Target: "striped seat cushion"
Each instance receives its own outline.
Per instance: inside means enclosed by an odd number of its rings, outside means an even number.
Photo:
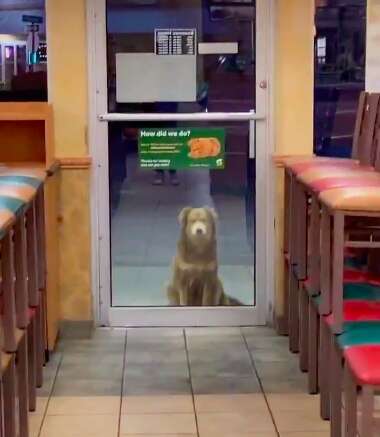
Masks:
[[[351,370],[361,385],[380,386],[380,345],[364,345],[360,346],[350,347],[344,351],[344,356]]]
[[[28,185],[36,189],[37,189],[42,185],[43,181],[37,178],[29,176],[11,175],[2,175],[0,172],[0,185],[4,184],[11,185]]]

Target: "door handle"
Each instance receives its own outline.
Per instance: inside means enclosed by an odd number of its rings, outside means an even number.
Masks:
[[[259,87],[262,89],[267,89],[268,85],[267,81],[266,80],[262,80],[261,82],[260,80]]]
[[[256,121],[254,120],[250,120],[249,127],[249,159],[255,159],[256,145]]]

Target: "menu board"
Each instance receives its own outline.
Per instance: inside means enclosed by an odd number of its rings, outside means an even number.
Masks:
[[[196,29],[155,29],[155,55],[195,55],[196,45]]]

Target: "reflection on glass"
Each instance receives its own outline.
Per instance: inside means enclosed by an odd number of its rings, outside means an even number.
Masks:
[[[232,4],[216,6],[218,2],[203,0],[192,0],[176,2],[165,0],[158,0],[154,5],[141,2],[108,0],[107,15],[108,77],[108,91],[109,111],[114,112],[167,112],[162,104],[153,101],[145,104],[131,103],[121,103],[117,101],[116,54],[152,54],[155,50],[155,29],[196,29],[197,44],[207,44],[208,53],[196,55],[196,78],[197,82],[196,99],[192,102],[179,102],[175,112],[226,111],[226,112],[255,110],[255,2],[240,2],[236,5]],[[225,54],[222,49],[213,53],[215,43],[234,43],[238,49]],[[125,76],[127,81],[128,69]]]
[[[137,146],[138,128],[130,123],[110,123],[109,148],[110,166],[111,232],[112,284],[112,302],[114,306],[164,306],[174,304],[181,290],[177,289],[173,296],[172,282],[175,271],[173,261],[179,255],[185,222],[194,224],[193,232],[197,232],[197,226],[209,236],[209,228],[214,226],[211,250],[203,244],[203,234],[195,238],[194,251],[187,252],[184,256],[185,263],[192,265],[196,272],[203,266],[209,268],[214,282],[219,280],[223,288],[213,289],[213,305],[235,305],[239,302],[244,305],[254,305],[254,165],[248,158],[248,123],[238,122],[219,126],[226,129],[226,166],[224,170],[181,170],[175,173],[163,172],[160,184],[156,184],[157,174],[153,171],[140,168]],[[200,214],[199,224],[188,219],[183,208],[207,208],[192,214]],[[187,299],[189,305],[200,305],[202,301],[197,291]],[[208,207],[215,211],[217,215],[208,212]],[[199,291],[199,285],[195,281],[193,286]],[[151,122],[143,127],[154,127]],[[205,296],[203,303],[211,301]],[[191,125],[182,123],[185,128]]]
[[[190,122],[127,123],[109,123],[109,158],[111,226],[112,306],[167,306],[171,305],[208,306],[255,305],[254,266],[255,161],[249,158],[249,122],[190,123]],[[148,113],[205,112],[248,111],[255,108],[255,4],[251,1],[222,3],[217,1],[195,0],[177,1],[161,0],[151,3],[121,0],[107,0],[108,83],[109,111]],[[135,67],[118,70],[117,57],[121,54],[153,54],[155,49],[155,33],[156,29],[194,29],[196,33],[196,90],[194,101],[159,101],[152,97],[163,90],[152,89],[151,102],[148,93],[141,92],[141,102],[120,102],[118,87],[120,83],[120,71],[126,74],[121,80],[128,80],[128,75]],[[225,150],[222,168],[141,168],[138,143],[139,132],[149,128],[178,130],[183,129],[222,129],[225,133]],[[198,145],[187,144],[189,156],[204,159],[217,151],[202,143],[208,152],[200,150]],[[150,74],[145,70],[140,74]]]
[[[360,93],[365,87],[365,49],[366,27],[366,0],[348,0],[340,1],[338,6],[336,1],[324,1],[322,6],[316,8],[315,68],[315,89],[314,146],[316,154],[328,156],[348,157],[351,153],[354,127],[358,101]]]
[[[46,47],[45,10],[45,0],[40,0],[33,2],[8,2],[7,6],[2,10],[0,5],[0,21],[1,25],[0,36],[0,101],[47,101],[47,69],[46,56],[41,56],[40,48]]]

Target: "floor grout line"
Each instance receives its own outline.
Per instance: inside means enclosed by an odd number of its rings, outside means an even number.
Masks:
[[[187,340],[186,331],[187,330],[183,329],[183,334],[185,346],[186,357],[187,361],[189,378],[190,382],[191,393],[193,405],[194,414],[196,427],[197,437],[200,437],[199,430],[198,420],[195,402],[195,397],[193,387],[191,369],[188,346]]]
[[[118,427],[117,436],[119,437],[121,432],[120,428],[121,428],[122,405],[123,401],[124,386],[125,378],[126,363],[127,347],[128,329],[127,331],[127,328],[125,332],[124,349],[123,359],[122,374],[121,388],[120,397],[120,405],[119,410]]]
[[[248,343],[244,334],[241,328],[240,329],[240,333],[246,348],[249,355],[252,368],[255,374],[259,384],[260,388],[268,409],[273,424],[275,429],[275,431],[278,437],[280,437],[280,434],[276,424],[272,410],[271,410],[269,402],[267,397],[261,380],[253,357],[248,345]]]
[[[37,436],[40,437],[42,430],[47,414],[51,398],[54,391],[54,389],[58,375],[63,359],[63,351],[62,354],[57,366],[57,368],[54,376],[53,381],[46,406],[45,409],[40,426]]]

